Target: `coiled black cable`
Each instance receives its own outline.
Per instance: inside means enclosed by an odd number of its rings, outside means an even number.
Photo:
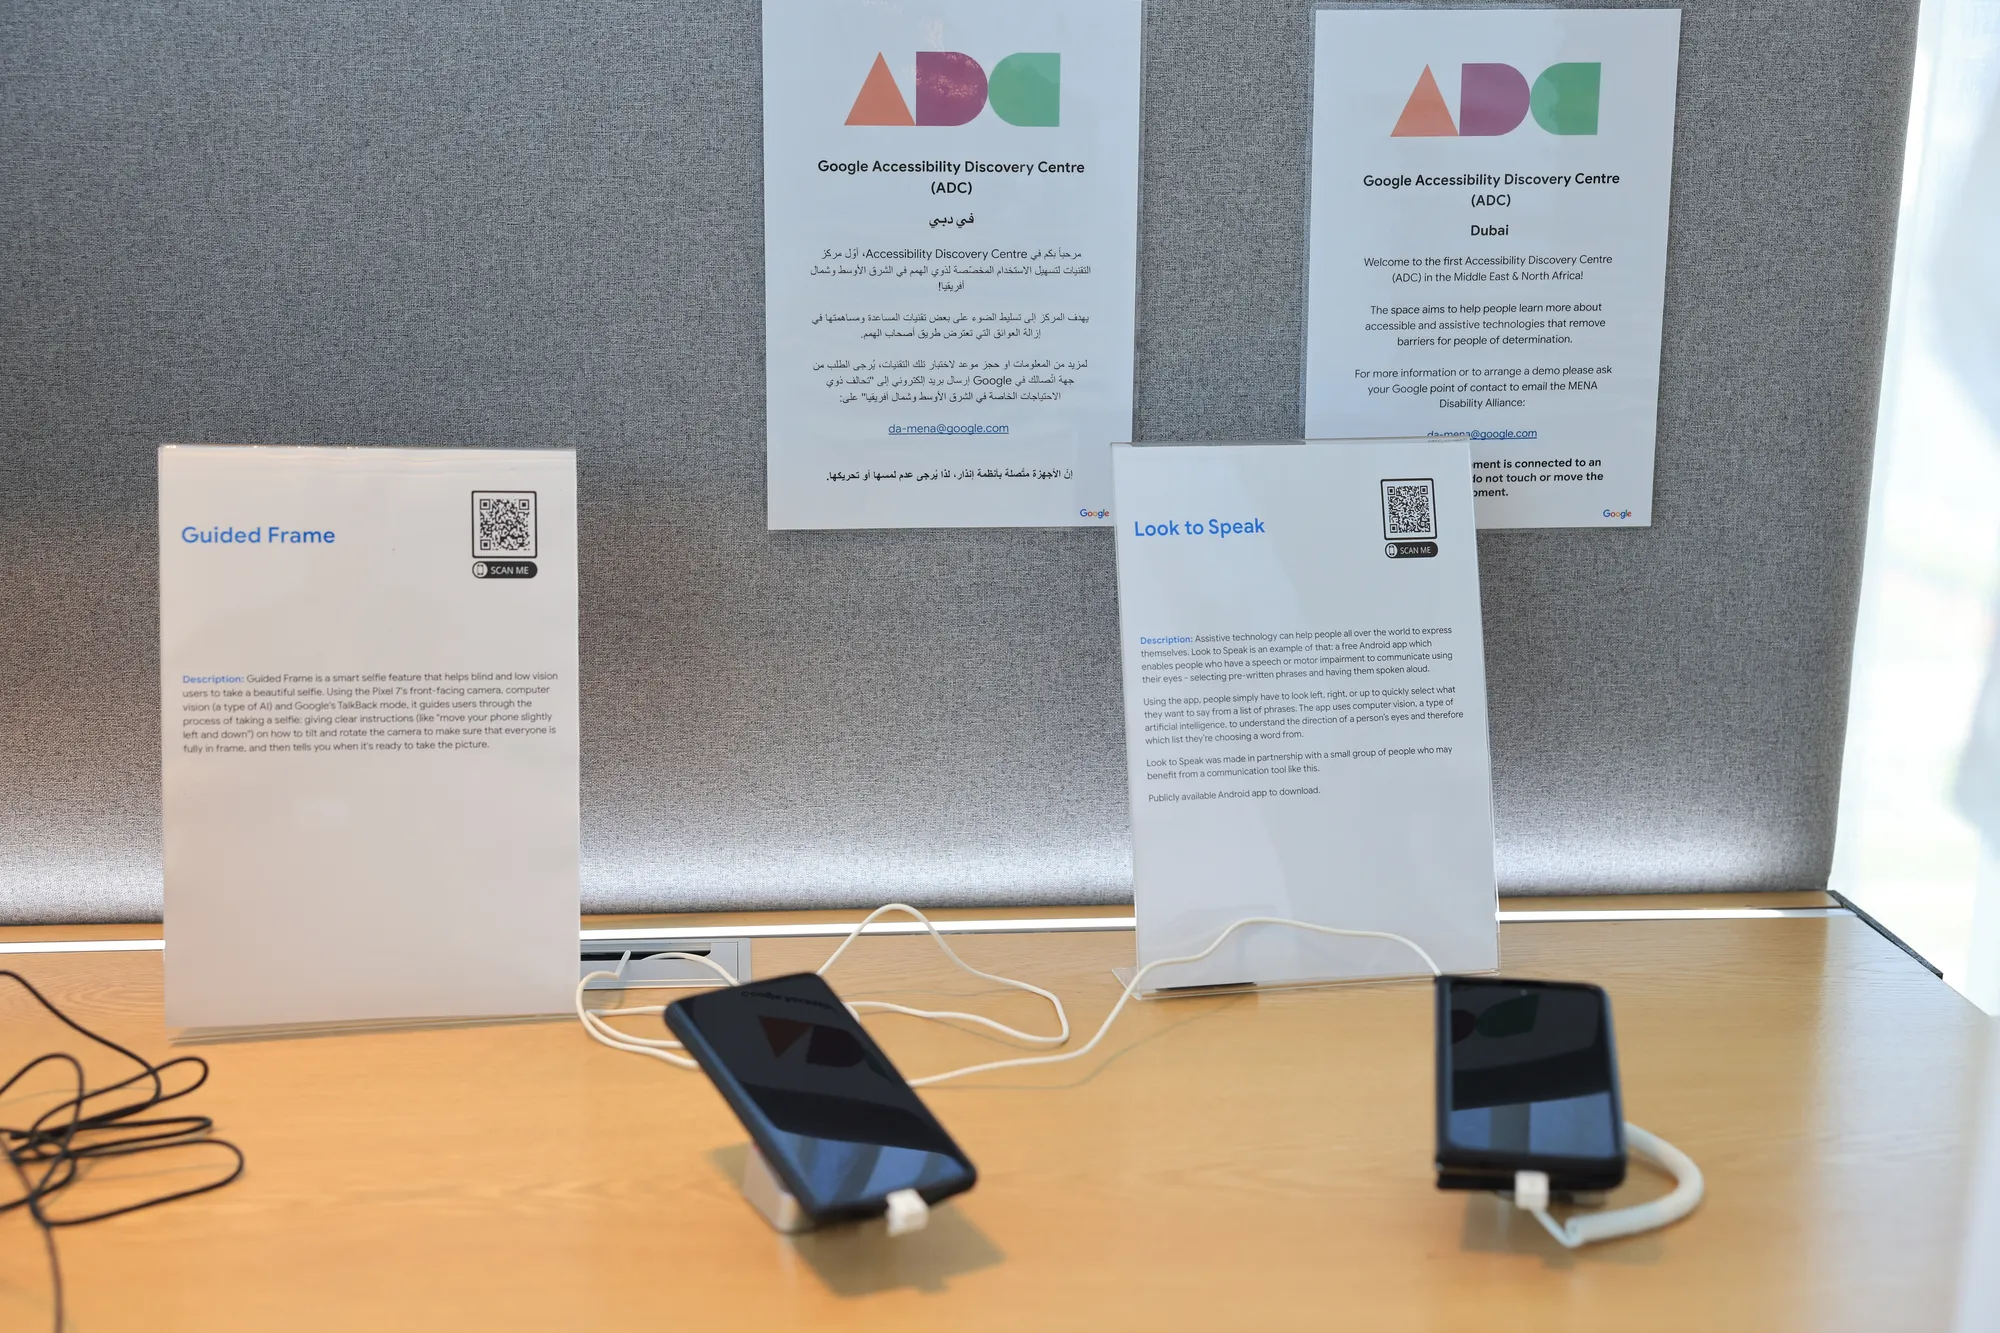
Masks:
[[[183,1115],[144,1118],[151,1110],[192,1093],[206,1082],[210,1068],[201,1057],[180,1056],[157,1065],[72,1020],[19,973],[0,969],[0,977],[16,983],[55,1018],[90,1041],[117,1053],[139,1066],[139,1072],[117,1082],[91,1089],[81,1060],[67,1052],[51,1052],[30,1060],[0,1084],[0,1101],[31,1071],[48,1064],[66,1064],[74,1074],[76,1093],[46,1110],[25,1127],[0,1125],[0,1146],[22,1190],[18,1197],[0,1200],[0,1214],[24,1207],[44,1236],[50,1263],[56,1333],[64,1328],[64,1288],[54,1229],[92,1223],[218,1189],[238,1179],[245,1167],[244,1155],[235,1144],[211,1136],[213,1121],[207,1116]],[[84,1177],[83,1165],[93,1160],[178,1149],[223,1149],[233,1160],[227,1174],[206,1183],[98,1211],[64,1216],[52,1213],[48,1205]],[[169,1090],[169,1072],[185,1065],[197,1072],[185,1087]],[[91,1105],[140,1084],[137,1097],[91,1111]]]

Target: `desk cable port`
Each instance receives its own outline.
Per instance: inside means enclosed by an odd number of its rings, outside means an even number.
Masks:
[[[752,975],[749,938],[713,938],[689,940],[666,936],[650,936],[634,931],[621,938],[583,938],[579,955],[579,977],[589,977],[585,990],[612,990],[706,986],[714,985],[718,977],[715,966],[734,978]]]

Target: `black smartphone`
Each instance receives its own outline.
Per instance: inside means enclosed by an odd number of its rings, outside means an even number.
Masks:
[[[806,972],[681,998],[666,1007],[664,1020],[736,1113],[779,1180],[815,1225],[883,1213],[889,1193],[912,1188],[930,1204],[973,1187],[975,1167],[824,980]]]
[[[1576,983],[1445,976],[1436,979],[1437,1065],[1436,1183],[1440,1189],[1510,1189],[1517,1170],[1546,1172],[1552,1193],[1566,1196],[1612,1189],[1623,1181],[1626,1168],[1625,1136],[1608,995],[1598,986]]]

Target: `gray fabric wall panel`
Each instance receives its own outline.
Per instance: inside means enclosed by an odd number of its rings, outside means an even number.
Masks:
[[[166,440],[576,446],[583,480],[584,886],[590,909],[815,903],[1111,901],[1130,894],[1111,545],[1104,531],[777,533],[763,531],[760,95],[754,3],[557,8],[509,3],[340,3],[254,12],[218,3],[82,8],[14,0],[0,14],[0,783],[0,920],[131,919],[159,911],[153,446]],[[1815,886],[1827,870],[1916,4],[1693,3],[1686,8],[1654,529],[1488,534],[1481,539],[1503,889],[1562,891]],[[1309,7],[1159,0],[1149,6],[1136,431],[1140,439],[1276,438],[1298,433],[1311,34]]]

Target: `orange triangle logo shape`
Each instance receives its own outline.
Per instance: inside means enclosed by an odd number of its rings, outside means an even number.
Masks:
[[[1430,68],[1426,65],[1393,130],[1391,137],[1456,137],[1458,132]]]
[[[891,73],[882,54],[878,54],[844,124],[851,126],[913,126],[915,122],[906,102]]]

